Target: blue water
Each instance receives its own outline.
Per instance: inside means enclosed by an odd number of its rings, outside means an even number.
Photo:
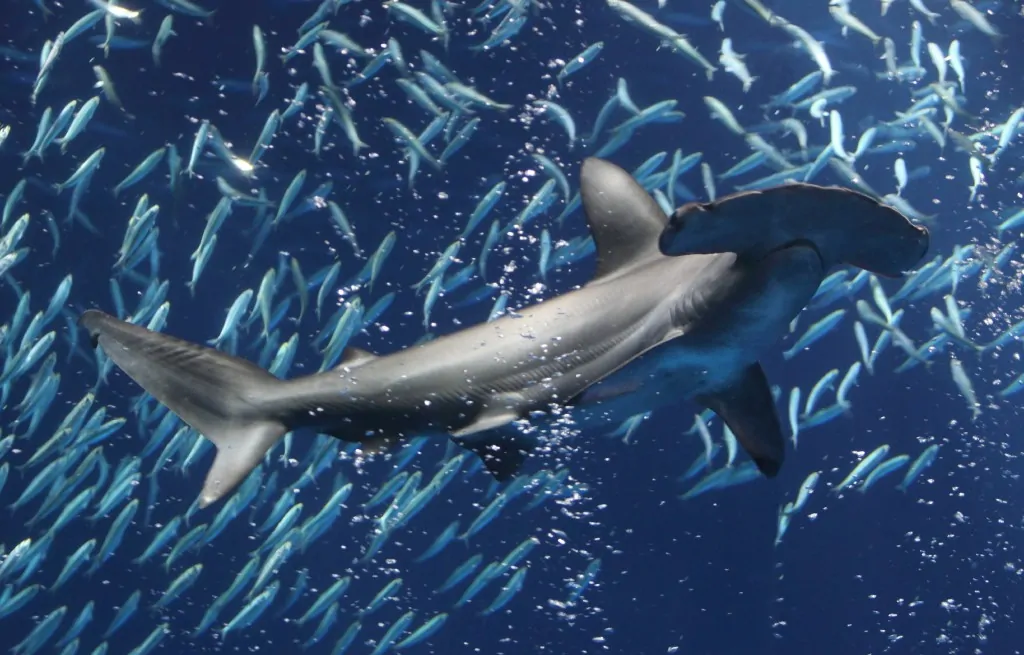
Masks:
[[[534,491],[517,499],[467,544],[455,542],[426,564],[413,561],[453,519],[467,527],[497,490],[484,470],[461,474],[368,563],[358,563],[387,504],[366,512],[361,505],[389,478],[396,452],[362,461],[345,454],[296,495],[310,517],[347,480],[353,494],[328,532],[281,567],[276,601],[258,621],[223,638],[212,629],[194,640],[188,636],[266,536],[256,532],[283,490],[301,479],[314,434],[295,434],[290,466],[275,452],[262,471],[264,485],[276,471],[278,491],[239,513],[219,537],[164,570],[161,557],[132,565],[165,522],[188,511],[200,489],[211,453],[181,469],[186,449],[160,471],[155,505],[147,506],[155,454],[144,459],[134,497],[141,506],[120,546],[92,577],[81,572],[55,594],[43,591],[0,623],[0,647],[11,650],[46,614],[66,604],[68,615],[39,652],[63,652],[55,645],[87,602],[95,601],[94,619],[80,635],[78,653],[93,653],[121,603],[139,588],[143,606],[108,642],[109,653],[131,653],[162,623],[168,627],[155,652],[298,652],[317,624],[293,625],[318,594],[343,575],[353,577],[333,627],[309,652],[328,654],[362,607],[392,578],[404,579],[397,598],[366,619],[350,653],[370,653],[392,622],[414,610],[413,628],[441,611],[451,614],[440,632],[408,652],[509,654],[988,653],[1020,653],[1022,588],[1021,450],[1015,397],[996,394],[1021,372],[1019,344],[978,355],[951,345],[929,365],[894,373],[906,356],[891,345],[851,393],[852,410],[823,426],[802,431],[779,477],[679,500],[691,483],[677,480],[704,448],[689,430],[700,408],[687,403],[656,413],[626,443],[587,433],[529,459],[526,473],[569,467],[569,483],[535,510],[524,509]],[[71,321],[87,307],[115,312],[109,282],[128,219],[141,193],[159,206],[159,270],[140,264],[141,281],[118,276],[130,314],[151,278],[169,281],[167,333],[201,343],[218,335],[228,305],[284,258],[296,257],[306,277],[339,260],[346,281],[364,266],[321,208],[283,223],[249,264],[254,209],[236,206],[192,295],[186,286],[207,215],[220,199],[215,177],[277,202],[298,170],[308,174],[299,203],[322,181],[334,182],[329,198],[344,208],[366,256],[393,229],[398,241],[372,290],[359,290],[365,305],[394,290],[396,303],[351,343],[377,353],[392,352],[424,337],[422,301],[411,289],[458,234],[479,198],[499,180],[509,184],[502,202],[461,248],[459,267],[477,257],[491,219],[512,220],[546,178],[528,155],[542,151],[562,166],[575,191],[579,162],[597,149],[531,110],[530,100],[549,97],[568,109],[583,137],[622,77],[640,107],[671,98],[686,116],[681,122],[646,125],[610,159],[630,171],[658,151],[697,153],[718,173],[751,152],[744,142],[710,117],[702,98],[713,94],[750,127],[767,119],[759,106],[817,66],[739,1],[726,6],[724,29],[756,78],[748,94],[721,68],[710,83],[701,69],[598,1],[533,3],[525,27],[502,48],[474,51],[502,19],[481,23],[469,3],[451,3],[449,49],[407,24],[393,22],[379,2],[351,2],[329,24],[377,52],[394,36],[414,71],[422,48],[434,53],[466,84],[514,109],[478,111],[482,123],[468,144],[437,173],[424,163],[411,190],[402,153],[380,119],[392,116],[419,133],[431,118],[405,98],[394,65],[349,92],[358,133],[368,145],[357,158],[339,125],[331,125],[321,157],[312,154],[314,129],[324,105],[309,50],[282,66],[278,58],[316,2],[205,2],[216,14],[208,22],[178,14],[159,69],[146,48],[99,50],[88,38],[105,34],[102,22],[64,48],[34,106],[30,101],[41,46],[94,7],[69,1],[45,21],[34,1],[6,0],[0,25],[0,123],[13,129],[0,154],[0,194],[29,181],[9,223],[28,211],[27,256],[0,282],[0,322],[11,322],[21,292],[31,292],[30,316],[43,309],[64,276],[74,276],[66,314],[53,322],[60,390],[33,436],[14,420],[32,374],[13,380],[2,413],[3,435],[17,435],[0,504],[10,505],[53,458],[19,471],[98,378],[84,333],[72,350]],[[976,3],[1007,38],[996,42],[963,22],[946,3],[928,0],[940,16],[934,25],[899,0],[883,19],[875,2],[853,2],[850,9],[880,35],[893,38],[901,64],[909,59],[910,24],[920,19],[927,44],[959,39],[967,71],[964,113],[952,126],[968,135],[1003,124],[1024,99],[1020,78],[1022,19],[1014,2]],[[903,196],[933,219],[930,258],[973,242],[972,260],[990,258],[1018,235],[1015,229],[996,237],[995,226],[1021,204],[1021,136],[1001,156],[970,205],[968,155],[921,132],[904,156],[909,169],[930,165],[928,176],[910,181]],[[850,151],[865,128],[893,119],[936,74],[925,50],[922,82],[880,80],[882,47],[853,32],[844,37],[823,3],[789,0],[770,7],[823,40],[840,84],[859,89],[840,108]],[[867,288],[801,317],[795,331],[763,364],[782,394],[778,406],[784,426],[789,389],[808,390],[831,367],[843,372],[860,357],[852,333],[855,299],[871,299]],[[111,189],[151,151],[173,143],[187,162],[199,122],[212,121],[238,156],[247,156],[271,109],[283,110],[302,80],[312,85],[305,108],[281,128],[252,179],[241,177],[208,151],[176,197],[169,192],[166,162],[115,200]],[[537,279],[539,236],[545,227],[556,241],[587,235],[581,210],[558,225],[562,199],[490,256],[489,279],[511,294],[510,307],[522,307],[587,282],[593,257]],[[464,609],[452,609],[462,589],[432,594],[453,569],[474,553],[495,562],[531,535],[537,539],[523,590],[500,612],[479,616],[509,578],[493,582]],[[978,270],[957,283],[967,338],[986,344],[1021,318],[1018,257],[982,286]],[[57,146],[23,165],[43,109],[93,97],[91,65],[102,64],[116,85],[124,111],[103,100],[89,128],[61,154]],[[864,493],[829,494],[862,456],[883,443],[914,458],[929,444],[942,444],[938,460],[904,494],[894,489],[902,471]],[[96,405],[128,423],[101,445],[111,470],[140,454],[151,432],[131,410],[141,390],[114,368],[96,388]],[[0,580],[0,590],[52,585],[68,555],[90,538],[102,542],[125,497],[108,516],[89,521],[94,506],[58,532],[34,573]],[[721,33],[704,3],[669,1],[661,12],[653,2],[636,5],[683,34],[716,65]],[[279,327],[282,342],[297,333],[301,344],[290,376],[316,372],[321,355],[310,343],[352,289],[330,295],[320,323],[311,308],[299,323],[297,301]],[[70,193],[52,190],[101,145],[107,151],[81,206],[99,233],[65,220]],[[478,280],[436,302],[429,333],[444,334],[486,319],[492,301],[456,308]],[[28,527],[42,500],[2,516],[0,544],[40,543],[57,513]],[[943,306],[944,291],[903,303],[902,329],[920,346],[935,333],[928,310]],[[818,488],[778,546],[773,545],[779,511],[811,471],[823,473]],[[839,306],[848,312],[834,332],[787,362],[780,354],[814,321]],[[257,106],[248,88],[254,69],[252,24],[266,33],[269,94]],[[880,195],[893,191],[892,154],[865,156],[856,167]],[[117,35],[151,41],[167,9],[139,0],[141,23],[119,22]],[[197,562],[205,565],[199,581],[165,611],[149,611],[174,577]],[[956,352],[973,381],[983,412],[975,422],[949,372],[949,352]],[[606,44],[598,58],[559,87],[554,77],[566,60],[598,40]],[[429,479],[446,453],[443,444],[429,443],[407,468]],[[565,607],[574,579],[597,557],[600,574],[573,606]],[[262,326],[259,316],[240,336],[239,355],[258,359]],[[287,615],[277,616],[300,569],[309,569],[309,589]],[[364,62],[328,51],[335,82],[351,79]],[[813,147],[827,144],[830,132],[801,111]],[[220,629],[246,602],[240,595],[223,611],[213,629]],[[224,502],[192,515],[188,527],[212,520]],[[696,167],[680,180],[706,200]],[[295,289],[286,265],[275,304]],[[765,134],[775,146],[793,151],[795,137]],[[850,185],[827,167],[815,182]],[[45,213],[53,212],[60,231],[57,249]],[[748,182],[772,171],[763,167],[739,179]],[[605,129],[629,117],[621,108]],[[890,296],[902,283],[885,281]],[[409,2],[429,14],[429,2]]]

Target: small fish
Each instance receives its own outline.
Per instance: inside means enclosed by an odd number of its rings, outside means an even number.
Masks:
[[[972,415],[972,421],[974,421],[981,415],[982,411],[971,381],[962,364],[957,358],[953,357],[950,360],[951,373],[953,380],[964,399],[967,403]]]
[[[173,14],[168,14],[162,21],[152,45],[151,50],[154,63],[157,67],[161,67],[162,54],[164,46],[171,36],[177,36],[177,34],[173,29]]]
[[[726,0],[718,0],[712,5],[711,14],[711,19],[718,24],[720,31],[724,31],[724,13],[726,6]]]
[[[566,78],[582,69],[592,62],[600,53],[604,46],[604,41],[599,41],[590,45],[581,52],[569,60],[563,67],[556,76],[559,84],[562,84]]]
[[[838,484],[832,488],[832,493],[838,493],[848,488],[862,479],[867,475],[886,458],[890,449],[889,444],[880,446],[870,453],[862,458],[855,468]]]

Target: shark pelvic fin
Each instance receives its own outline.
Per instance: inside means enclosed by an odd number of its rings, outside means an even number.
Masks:
[[[217,452],[212,466],[207,475],[198,505],[205,507],[223,497],[243,481],[287,431],[287,427],[268,412],[267,406],[277,387],[286,384],[248,361],[125,322],[99,311],[89,310],[82,314],[79,322],[88,332],[92,343],[101,347],[106,355],[133,380],[216,446]]]
[[[785,454],[784,439],[771,392],[764,372],[760,364],[756,362],[742,371],[731,384],[715,392],[698,396],[695,400],[713,410],[728,426],[763,475],[770,478],[776,476],[784,460]]]
[[[476,418],[473,422],[459,430],[452,432],[452,437],[464,437],[483,432],[503,427],[521,418],[515,412],[510,409],[502,408],[485,408]]]
[[[633,178],[627,171],[607,161],[593,157],[585,159],[581,167],[580,182],[582,202],[597,251],[597,269],[594,280],[599,280],[617,275],[660,255],[658,244],[659,238],[667,223],[667,218],[657,203]]]

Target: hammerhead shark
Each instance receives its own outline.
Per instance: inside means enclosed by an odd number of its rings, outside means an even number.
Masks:
[[[514,476],[537,441],[535,426],[569,410],[582,432],[687,399],[713,410],[726,423],[764,477],[776,476],[785,458],[785,441],[760,358],[779,340],[833,266],[853,265],[882,276],[897,277],[917,266],[928,250],[929,233],[892,208],[854,190],[797,183],[685,205],[669,216],[624,169],[598,158],[585,159],[580,172],[581,199],[597,251],[597,268],[593,279],[584,286],[490,322],[476,325],[384,356],[349,347],[335,370],[283,381],[246,360],[129,323],[93,309],[79,318],[92,339],[129,377],[217,447],[198,502],[203,508],[234,490],[288,431],[307,428],[369,448],[418,436],[448,437],[482,457],[486,468],[500,480]]]

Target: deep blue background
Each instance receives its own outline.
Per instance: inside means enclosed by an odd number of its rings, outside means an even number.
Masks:
[[[311,568],[313,587],[324,589],[335,575],[355,575],[340,621],[317,651],[327,653],[357,608],[396,574],[407,581],[399,607],[389,606],[365,625],[359,641],[378,636],[406,609],[418,609],[420,622],[454,602],[428,593],[463,559],[476,551],[496,560],[530,534],[539,538],[525,589],[502,613],[481,619],[471,608],[454,613],[441,633],[416,653],[691,653],[1016,653],[1021,642],[1020,439],[1014,400],[989,402],[995,384],[1019,373],[1019,345],[994,355],[962,356],[986,407],[973,425],[941,355],[932,368],[894,374],[903,357],[886,351],[875,376],[862,375],[851,415],[805,433],[779,477],[681,502],[678,478],[702,448],[686,431],[697,408],[686,405],[654,415],[628,446],[595,434],[580,437],[569,450],[531,463],[533,470],[564,458],[588,489],[583,500],[521,513],[513,506],[466,548],[455,543],[429,566],[411,561],[453,517],[470,522],[490,482],[482,473],[456,481],[367,567],[353,564],[370,532],[357,504],[375,491],[390,465],[378,460],[360,472],[344,460],[301,494],[308,513],[328,497],[331,478],[340,470],[358,486],[349,510],[312,549],[292,558],[280,577],[286,588],[299,568]],[[508,221],[541,184],[522,181],[533,147],[555,154],[572,180],[586,147],[567,148],[563,130],[519,108],[548,90],[562,61],[599,39],[607,45],[597,61],[573,77],[558,97],[585,135],[621,76],[641,107],[671,97],[687,115],[683,123],[645,127],[613,160],[630,169],[658,150],[702,151],[714,170],[723,170],[748,153],[744,144],[709,117],[701,97],[713,94],[734,109],[744,125],[762,121],[761,103],[810,71],[814,63],[737,3],[727,7],[726,31],[758,79],[748,94],[723,70],[708,84],[702,71],[595,2],[565,2],[536,11],[511,47],[480,54],[468,50],[489,33],[459,10],[449,53],[409,26],[391,25],[378,2],[344,6],[332,26],[370,47],[396,35],[411,63],[421,47],[440,56],[463,80],[517,109],[507,113],[485,112],[475,138],[439,175],[424,167],[412,193],[405,186],[405,163],[379,118],[392,115],[419,131],[428,122],[395,85],[393,67],[353,91],[356,121],[372,155],[356,159],[336,126],[321,160],[312,156],[313,102],[278,135],[257,180],[276,199],[298,169],[308,169],[307,191],[328,177],[368,253],[391,228],[400,236],[376,289],[401,294],[378,328],[358,336],[357,345],[382,353],[422,337],[420,301],[408,290],[460,230],[479,196],[500,178],[511,183],[497,214]],[[299,80],[316,81],[308,53],[282,68],[274,53],[294,41],[295,29],[314,9],[315,3],[244,3],[223,1],[210,24],[179,16],[159,70],[145,51],[114,51],[105,62],[132,120],[104,102],[90,130],[62,158],[55,150],[19,169],[43,106],[91,97],[90,59],[103,59],[83,37],[68,46],[36,108],[28,100],[37,65],[0,59],[0,121],[16,129],[0,156],[0,193],[25,176],[41,181],[28,187],[28,211],[54,210],[64,230],[60,255],[50,259],[50,238],[38,219],[27,238],[34,252],[14,273],[40,310],[63,275],[74,273],[73,307],[112,309],[107,281],[128,215],[143,189],[161,206],[162,278],[171,279],[169,333],[200,341],[216,336],[227,305],[286,252],[299,258],[307,275],[340,256],[346,277],[362,267],[321,212],[304,215],[276,233],[252,266],[245,267],[251,210],[236,207],[193,299],[185,287],[204,220],[219,198],[212,179],[224,170],[211,163],[202,180],[186,181],[178,203],[164,190],[165,171],[115,201],[107,191],[155,147],[174,142],[186,161],[198,121],[209,118],[245,156],[271,108],[282,108]],[[118,636],[110,652],[128,652],[164,619],[172,624],[162,652],[181,653],[229,649],[293,653],[314,628],[297,629],[268,613],[256,626],[222,644],[209,634],[192,643],[186,636],[257,545],[245,512],[224,535],[173,572],[200,560],[207,566],[199,583],[161,619],[143,610]],[[996,213],[1020,203],[1016,154],[1008,154],[975,205],[967,206],[967,155],[924,140],[906,158],[910,168],[928,163],[931,177],[911,182],[906,195],[917,208],[940,215],[933,230],[933,253],[946,256],[955,243],[991,244]],[[98,606],[80,652],[93,648],[119,604],[137,587],[152,604],[171,578],[156,564],[130,566],[156,531],[137,522],[115,558],[91,581],[81,576],[57,595],[42,594],[12,619],[0,622],[0,647],[18,643],[30,619],[66,603],[72,617],[89,598]],[[1009,4],[996,8],[996,22],[1010,37],[997,46],[977,32],[959,32],[951,9],[931,0],[944,17],[924,34],[944,47],[958,34],[969,66],[967,97],[975,128],[1003,120],[1022,102],[1019,42],[1024,25]],[[860,36],[841,37],[824,4],[790,0],[773,8],[823,39],[838,73],[833,84],[854,84],[860,92],[841,107],[850,140],[862,120],[887,120],[910,104],[909,86],[874,79],[881,52]],[[915,456],[930,442],[944,443],[938,462],[906,495],[886,484],[836,499],[826,488],[847,474],[860,453],[884,443]],[[788,363],[775,355],[764,362],[773,384],[808,389],[826,371],[855,361],[851,300],[847,320],[831,335]],[[44,22],[29,1],[9,0],[0,17],[0,44],[32,53],[87,9],[75,1]],[[983,342],[1021,315],[1013,274],[982,290],[965,281],[956,295],[974,309],[967,328]],[[63,224],[67,200],[46,192],[100,144],[108,151],[84,207],[103,235]],[[271,94],[255,110],[248,92],[218,91],[214,82],[252,78],[251,24],[267,32]],[[200,487],[204,462],[184,476],[165,470],[154,518],[161,523],[186,509]],[[717,61],[718,27],[672,14],[689,10],[704,22],[706,3],[670,2],[661,19],[685,33],[707,58]],[[777,510],[811,470],[823,471],[823,483],[780,547],[773,548]],[[883,20],[874,2],[857,2],[853,11],[894,42],[906,61],[912,9],[898,1]],[[515,305],[529,302],[537,246],[521,243],[491,259],[490,271],[515,260],[521,269],[505,279]],[[47,584],[80,542],[106,534],[107,521],[77,522],[62,531],[38,580]],[[568,596],[564,584],[597,555],[604,561],[600,576],[572,617],[561,615],[546,602]],[[96,372],[80,358],[64,365],[52,427],[91,385]],[[434,311],[437,334],[486,318],[488,305],[452,311],[444,299]],[[938,296],[908,307],[903,327],[920,344],[931,334],[928,308],[943,302]],[[118,373],[100,390],[100,401],[123,413],[139,389]],[[884,194],[893,185],[890,155],[865,160],[864,176]],[[297,329],[304,342],[293,375],[319,365],[309,342],[318,327],[309,315]],[[142,450],[132,422],[105,450],[109,462]],[[591,261],[551,277],[547,296],[587,281]],[[0,540],[9,547],[32,533],[21,526],[31,513],[2,517]],[[138,28],[125,23],[119,34],[152,37],[165,11],[153,5]],[[12,473],[0,500],[11,503],[29,479]],[[552,233],[565,238],[585,233],[581,213]],[[442,448],[427,447],[416,462],[430,476]],[[4,317],[12,312],[17,297],[7,289],[0,292]],[[825,143],[828,134],[807,118],[812,144]],[[341,59],[331,59],[336,80],[350,76]],[[561,209],[560,203],[529,232],[535,236]],[[486,225],[462,250],[473,257]],[[696,170],[684,179],[692,189],[701,189]]]

